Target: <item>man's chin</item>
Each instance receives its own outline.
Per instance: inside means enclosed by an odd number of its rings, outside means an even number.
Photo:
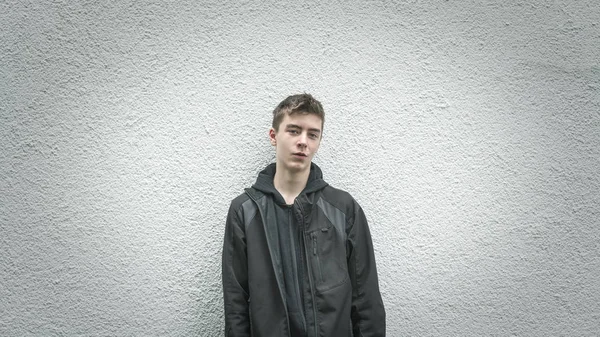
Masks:
[[[290,172],[296,173],[305,171],[306,170],[310,168],[310,161],[307,160],[306,162],[297,162],[287,163],[287,165],[285,165],[285,169],[286,169]]]

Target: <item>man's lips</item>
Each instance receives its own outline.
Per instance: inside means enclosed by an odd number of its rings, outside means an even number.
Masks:
[[[297,152],[292,154],[295,156],[303,157],[307,157],[307,154],[301,152]]]

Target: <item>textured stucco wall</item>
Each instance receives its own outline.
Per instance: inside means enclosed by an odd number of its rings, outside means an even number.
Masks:
[[[600,6],[597,1],[445,1],[415,2],[373,1],[227,2],[133,2],[13,1],[0,3],[0,336],[164,336],[218,336],[223,332],[220,257],[224,221],[229,201],[253,181],[256,173],[275,157],[266,137],[272,108],[288,94],[309,91],[322,101],[327,113],[324,140],[316,160],[332,185],[350,191],[365,209],[372,228],[390,336],[596,336],[600,330]]]

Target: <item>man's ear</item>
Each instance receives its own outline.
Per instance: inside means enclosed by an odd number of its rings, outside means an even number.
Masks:
[[[269,133],[269,138],[271,145],[275,146],[276,144],[276,132],[274,128],[270,128]]]

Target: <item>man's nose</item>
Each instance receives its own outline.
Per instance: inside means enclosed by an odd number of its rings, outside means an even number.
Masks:
[[[298,139],[298,146],[303,147],[307,146],[307,135],[305,133],[301,133]]]

